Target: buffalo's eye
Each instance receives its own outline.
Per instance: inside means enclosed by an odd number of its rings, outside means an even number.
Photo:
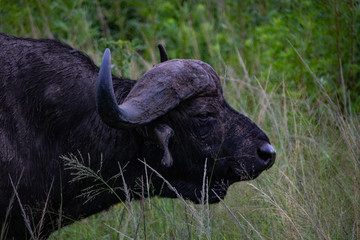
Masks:
[[[196,117],[201,121],[208,121],[212,119],[212,118],[211,114],[207,113],[200,113],[202,114],[198,114]]]
[[[200,113],[195,116],[195,120],[197,120],[194,122],[196,127],[193,129],[195,134],[201,139],[206,139],[209,135],[213,133],[213,129],[215,125],[214,122],[214,116],[209,113]]]

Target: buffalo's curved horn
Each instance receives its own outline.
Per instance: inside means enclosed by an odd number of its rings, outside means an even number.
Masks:
[[[96,92],[96,102],[97,110],[103,122],[111,127],[116,128],[120,128],[129,127],[137,124],[130,119],[127,116],[118,106],[114,93],[111,71],[111,57],[110,50],[107,48],[104,53],[98,77]]]
[[[165,48],[160,42],[158,45],[159,52],[160,54],[160,58],[161,62],[164,62],[169,60],[169,58]]]
[[[212,89],[216,89],[215,83],[212,78],[218,77],[211,67],[205,63],[195,60],[170,60],[156,66],[147,72],[138,80],[121,105],[117,105],[114,94],[112,83],[110,63],[110,51],[107,49],[104,54],[102,64],[100,69],[97,87],[97,106],[98,112],[105,123],[114,128],[121,128],[134,127],[146,124],[165,114],[170,110],[176,107],[180,102],[189,98],[199,93],[211,85]]]

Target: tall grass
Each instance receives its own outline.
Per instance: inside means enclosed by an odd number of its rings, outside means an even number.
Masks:
[[[318,16],[317,11],[297,2],[280,1],[288,12],[290,17],[276,16],[278,2],[272,1],[269,5],[246,1],[232,5],[226,1],[210,1],[209,5],[201,1],[188,1],[180,6],[172,1],[160,5],[152,12],[139,1],[134,3],[141,13],[139,19],[123,20],[123,13],[132,13],[133,9],[125,0],[114,3],[113,10],[107,1],[51,1],[32,0],[15,2],[0,0],[0,31],[20,36],[35,37],[56,37],[87,53],[99,63],[103,48],[112,47],[116,73],[135,79],[158,61],[155,45],[162,40],[166,44],[170,58],[197,58],[210,63],[220,75],[226,98],[232,106],[253,119],[268,135],[277,152],[276,164],[253,181],[237,183],[230,187],[225,200],[215,205],[202,204],[196,205],[181,199],[168,199],[156,198],[120,203],[109,210],[63,228],[51,235],[51,239],[360,239],[360,117],[356,107],[351,106],[351,100],[344,86],[339,86],[341,95],[335,93],[339,90],[331,80],[338,78],[346,82],[355,76],[357,67],[354,61],[356,57],[356,20],[359,16],[356,2],[349,5],[329,1]],[[334,13],[339,25],[347,16],[337,18],[341,8],[351,13],[351,40],[347,39],[344,28],[332,37],[332,28],[322,24],[327,23],[326,10]],[[340,51],[348,45],[351,49],[352,61],[344,61],[348,53]],[[329,44],[337,43],[335,55]],[[261,15],[270,6],[269,17]],[[306,10],[309,15],[295,15]],[[325,29],[318,29],[316,20]],[[143,187],[146,192],[147,183],[145,178]],[[96,172],[92,172],[92,177],[97,178]],[[330,14],[329,20],[335,18]],[[264,25],[256,25],[259,21]],[[294,23],[301,25],[287,25]],[[346,68],[348,62],[352,63]]]

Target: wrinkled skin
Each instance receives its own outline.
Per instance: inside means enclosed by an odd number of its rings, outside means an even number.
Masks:
[[[99,69],[89,57],[67,45],[54,40],[39,40],[18,38],[0,33],[0,226],[8,239],[25,239],[31,236],[25,225],[23,213],[29,218],[34,236],[38,238],[45,238],[58,228],[103,210],[127,198],[138,199],[147,195],[144,190],[147,180],[152,184],[150,194],[173,198],[178,196],[164,183],[163,177],[175,188],[179,195],[196,203],[201,202],[203,185],[204,167],[206,162],[206,179],[210,186],[208,191],[210,203],[214,203],[225,197],[228,187],[234,182],[253,179],[274,163],[275,154],[266,135],[248,118],[232,109],[226,102],[223,96],[219,77],[209,65],[195,60],[169,60],[157,65],[137,81],[113,76],[114,97],[121,110],[129,115],[119,118],[126,123],[120,124],[103,115],[99,115],[106,107],[106,101],[96,100]],[[90,201],[82,194],[84,189],[94,186],[105,187],[92,178],[73,181],[76,170],[66,168],[62,156],[72,155],[84,160],[83,164],[98,174],[115,189],[116,195],[108,191],[101,192]],[[123,178],[130,194],[125,194]],[[156,109],[155,113],[150,114],[149,106]],[[146,173],[143,160],[149,165]],[[165,86],[175,78],[179,81]],[[162,59],[167,60],[167,56],[163,54]],[[166,93],[166,99],[159,98]],[[265,151],[258,152],[266,146]],[[160,90],[155,94],[148,93]]]

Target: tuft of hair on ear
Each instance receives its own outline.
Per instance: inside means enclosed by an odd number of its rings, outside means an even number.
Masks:
[[[173,159],[170,151],[168,146],[171,138],[174,134],[174,132],[172,128],[166,124],[158,124],[154,129],[159,142],[160,142],[161,146],[164,151],[163,156],[161,160],[161,164],[167,167],[171,167],[173,164]]]

